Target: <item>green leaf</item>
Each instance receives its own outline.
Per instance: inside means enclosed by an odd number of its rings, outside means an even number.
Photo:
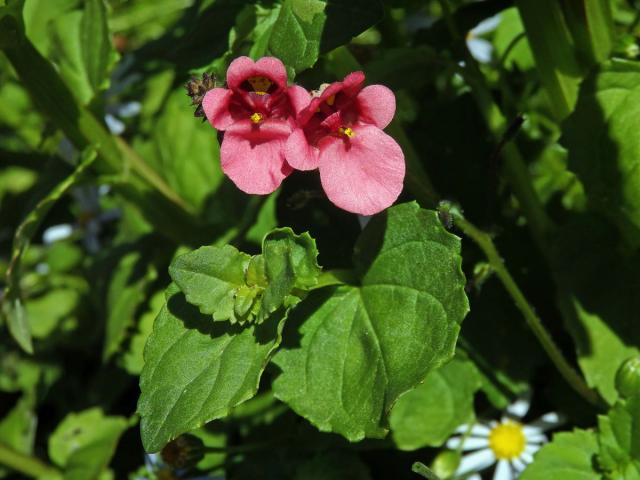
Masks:
[[[381,19],[383,12],[380,2],[368,0],[354,0],[347,2],[341,2],[329,0],[285,0],[270,35],[269,48],[271,54],[278,57],[292,70],[292,75],[314,65],[321,51],[326,52],[346,43]]]
[[[558,233],[558,240],[551,251],[555,273],[559,286],[559,304],[567,327],[575,342],[579,365],[589,385],[596,388],[606,401],[613,404],[618,396],[615,386],[615,373],[624,360],[640,352],[640,332],[637,327],[637,286],[640,276],[640,253],[629,257],[620,255],[611,245],[611,239],[616,237],[614,229],[597,216],[585,215],[573,219]]]
[[[602,476],[593,469],[594,458],[598,450],[596,435],[590,431],[575,429],[572,433],[564,432],[554,435],[552,442],[544,446],[535,456],[534,462],[527,467],[520,478],[522,480],[600,480]]]
[[[25,392],[16,404],[0,422],[0,436],[2,443],[21,453],[28,454],[32,453],[35,440],[37,417],[34,411],[35,403],[35,395]]]
[[[640,190],[638,186],[640,179],[640,141],[637,132],[640,127],[640,63],[616,60],[607,63],[587,77],[582,85],[575,111],[565,122],[561,142],[569,151],[569,165],[584,185],[590,206],[595,210],[616,224],[629,244],[637,247],[640,243]]]
[[[98,92],[108,87],[109,72],[117,57],[111,43],[111,36],[107,22],[107,11],[104,0],[85,0],[80,33],[80,43],[82,47],[82,55],[88,81],[94,92]]]
[[[640,391],[626,400],[619,401],[609,412],[608,416],[599,416],[599,439],[600,453],[598,457],[598,462],[601,468],[606,471],[611,478],[618,478],[628,480],[635,480],[640,479]]]
[[[144,363],[143,356],[144,347],[150,334],[152,332],[155,319],[165,303],[164,292],[158,291],[150,298],[148,310],[142,314],[138,322],[137,330],[132,337],[127,351],[122,358],[122,365],[130,374],[138,376],[142,371]]]
[[[318,253],[314,239],[306,232],[297,236],[289,227],[272,231],[265,238],[263,244],[264,270],[268,284],[263,294],[258,321],[263,321],[274,311],[284,304],[286,298],[294,288],[303,290],[307,290],[316,285],[321,270],[317,263],[317,257]]]
[[[394,442],[402,450],[413,450],[427,446],[441,446],[460,424],[471,422],[474,418],[473,401],[474,394],[481,386],[480,378],[474,365],[470,361],[454,358],[451,362],[430,373],[423,383],[401,397],[394,406],[390,416],[390,424]]]
[[[87,104],[94,98],[96,94],[108,87],[110,70],[117,59],[117,55],[111,44],[111,38],[108,30],[106,8],[103,0],[85,0],[83,10],[75,10],[58,16],[51,22],[52,42],[51,56],[59,65],[61,74],[76,97],[83,104]]]
[[[152,452],[160,450],[167,442],[180,434],[196,428],[213,419],[224,417],[230,409],[255,395],[261,375],[273,351],[280,342],[280,330],[285,316],[280,317],[280,321],[269,321],[257,326],[243,327],[220,322],[213,322],[210,316],[202,314],[190,304],[173,284],[166,292],[167,302],[157,318],[145,349],[145,363],[140,381],[141,395],[137,409],[142,417],[141,424],[142,441],[146,451]]]
[[[52,189],[50,193],[43,198],[22,222],[17,229],[14,237],[10,264],[7,270],[6,277],[7,286],[4,291],[0,313],[4,318],[11,334],[18,344],[28,353],[33,353],[31,334],[26,313],[22,301],[20,287],[20,264],[22,256],[30,243],[32,237],[55,202],[66,193],[66,191],[80,179],[87,168],[96,159],[96,152],[92,149],[87,149],[83,153],[80,163],[73,173]]]
[[[64,469],[64,480],[81,480],[98,477],[107,466],[112,457],[120,437],[125,430],[129,428],[129,421],[123,417],[115,416],[105,416],[100,408],[93,408],[77,413],[70,413],[63,419],[49,439],[49,455],[52,461]]]
[[[205,214],[209,202],[223,181],[223,175],[219,165],[219,146],[215,130],[207,123],[199,122],[193,115],[193,110],[185,99],[185,89],[181,87],[169,92],[158,116],[153,117],[150,126],[150,137],[139,135],[133,145],[141,154],[180,196],[186,200],[198,213]],[[154,102],[165,98],[165,93],[152,88],[149,99]],[[149,81],[148,88],[153,85]]]
[[[263,242],[263,255],[251,257],[228,245],[222,247],[207,246],[181,256],[175,259],[169,270],[173,280],[184,293],[189,302],[199,307],[201,313],[212,315],[216,321],[229,320],[233,323],[253,320],[257,313],[257,321],[261,323],[286,302],[293,289],[306,290],[316,285],[320,269],[316,262],[317,252],[315,241],[306,233],[296,236],[290,228],[275,230],[267,235]]]
[[[353,442],[367,437],[383,437],[386,432],[386,416],[398,398],[424,381],[428,373],[451,358],[461,323],[468,310],[468,303],[464,291],[465,279],[461,269],[460,240],[445,230],[433,211],[421,210],[414,202],[393,207],[371,221],[357,243],[354,260],[361,279],[361,286],[347,286],[314,291],[291,312],[289,326],[299,329],[301,338],[298,344],[292,331],[287,337],[290,341],[273,359],[283,372],[274,382],[274,393],[321,430],[339,433]]]
[[[145,300],[147,287],[156,277],[156,272],[150,265],[142,266],[143,257],[139,251],[132,251],[122,257],[118,264],[118,268],[115,269],[109,285],[106,304],[107,308],[106,328],[103,351],[103,359],[107,359],[117,351],[133,321],[137,309]]]
[[[169,268],[169,273],[176,284],[185,295],[188,302],[199,307],[200,313],[212,315],[215,321],[231,320],[232,323],[238,321],[234,308],[236,293],[241,287],[246,285],[245,276],[251,257],[228,244],[222,247],[210,246],[202,247],[192,252],[179,256],[174,260]]]

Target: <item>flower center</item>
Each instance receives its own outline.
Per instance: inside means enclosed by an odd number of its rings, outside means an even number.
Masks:
[[[348,127],[340,127],[338,130],[339,134],[348,138],[353,138],[355,135],[355,133],[352,128]]]
[[[492,429],[489,435],[489,445],[496,458],[510,460],[519,457],[524,451],[526,444],[526,439],[521,424],[513,421],[507,421],[498,425]]]
[[[326,103],[330,106],[333,106],[335,102],[335,95],[331,95],[326,99]]]
[[[254,76],[248,78],[248,82],[251,86],[256,94],[261,95],[265,95],[273,84],[273,82],[267,78],[262,76]]]
[[[250,116],[250,120],[255,124],[259,124],[263,119],[264,117],[261,113],[255,112]]]

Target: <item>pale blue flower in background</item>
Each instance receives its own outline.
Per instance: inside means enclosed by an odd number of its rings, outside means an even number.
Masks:
[[[498,14],[482,21],[467,33],[466,38],[467,47],[474,58],[481,63],[490,63],[493,57],[494,48],[491,42],[484,38],[481,37],[493,31],[498,27],[501,20],[500,14]]]

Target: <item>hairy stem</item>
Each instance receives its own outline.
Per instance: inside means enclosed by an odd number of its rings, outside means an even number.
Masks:
[[[489,234],[481,230],[464,218],[460,212],[453,208],[449,211],[453,216],[455,225],[467,236],[471,238],[480,248],[486,256],[492,268],[523,315],[528,325],[559,372],[572,388],[586,400],[592,404],[600,406],[602,402],[597,393],[590,389],[584,380],[568,362],[563,355],[518,286],[506,267]]]

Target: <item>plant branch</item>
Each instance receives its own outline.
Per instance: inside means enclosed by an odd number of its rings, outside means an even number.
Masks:
[[[602,406],[602,401],[595,391],[589,388],[584,380],[568,362],[549,334],[506,267],[489,234],[481,230],[465,219],[457,208],[452,207],[448,210],[454,220],[454,224],[467,236],[475,242],[487,257],[489,263],[520,311],[523,315],[528,325],[559,372],[574,390],[590,403],[597,406]]]
[[[54,476],[60,473],[56,468],[45,463],[35,457],[21,453],[0,442],[0,464],[27,476],[35,478],[50,476]]]

